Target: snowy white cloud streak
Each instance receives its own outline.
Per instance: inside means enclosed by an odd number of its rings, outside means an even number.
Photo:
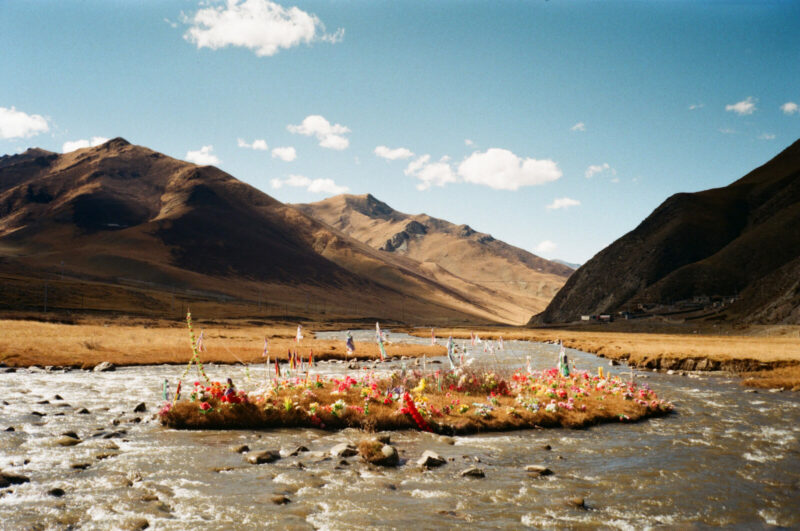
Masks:
[[[16,110],[13,106],[9,108],[0,107],[0,139],[28,138],[49,131],[49,127],[48,120],[42,116],[37,114],[29,114]]]
[[[206,165],[216,165],[220,163],[220,159],[213,153],[213,145],[206,145],[195,151],[188,151],[185,157],[186,160],[195,164],[203,166]]]
[[[310,44],[317,41],[336,43],[341,41],[344,35],[344,30],[340,28],[333,34],[326,33],[324,24],[314,15],[306,12],[297,7],[284,7],[268,0],[228,0],[224,5],[204,7],[193,14],[184,17],[184,22],[190,26],[183,37],[200,48],[208,48],[215,50],[229,46],[240,47],[252,50],[256,56],[262,57],[275,55],[282,49],[287,49],[303,44]]]
[[[333,180],[328,178],[322,179],[311,179],[305,176],[293,174],[286,179],[274,179],[270,180],[272,188],[279,189],[285,186],[303,188],[312,193],[322,193],[335,195],[347,192],[349,188],[345,186],[338,186]]]
[[[332,124],[321,115],[308,115],[300,125],[288,125],[287,130],[292,133],[307,136],[312,136],[316,137],[321,147],[337,150],[345,150],[349,145],[349,139],[343,135],[350,133],[350,129],[340,124]]]
[[[94,147],[104,143],[108,141],[108,138],[97,136],[95,136],[88,140],[84,139],[73,141],[69,141],[65,142],[62,146],[62,153],[67,153],[83,148]]]

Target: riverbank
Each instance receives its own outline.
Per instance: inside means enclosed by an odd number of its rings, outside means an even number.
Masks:
[[[189,333],[185,323],[132,319],[102,320],[96,319],[74,324],[21,320],[0,320],[0,362],[12,367],[41,366],[58,366],[78,368],[92,368],[101,363],[108,362],[118,366],[171,364],[185,364],[191,355]],[[253,324],[197,321],[195,325],[195,334],[203,333],[204,351],[201,358],[204,363],[264,363],[263,351],[265,337],[269,343],[269,355],[272,360],[287,360],[288,350],[296,350],[305,361],[313,351],[314,360],[346,359],[375,360],[381,356],[376,342],[357,343],[355,355],[348,355],[343,341],[319,340],[314,338],[314,327],[303,327],[304,338],[298,347],[295,341],[296,326],[266,323]],[[443,356],[447,352],[443,346],[393,344],[388,343],[385,351],[389,357]]]
[[[751,335],[705,335],[688,333],[640,333],[569,330],[561,329],[521,329],[500,327],[480,329],[436,329],[435,333],[440,337],[452,336],[457,339],[470,339],[470,334],[474,332],[484,339],[522,340],[540,342],[553,342],[562,341],[565,347],[577,349],[639,368],[682,371],[727,371],[742,375],[744,385],[755,387],[800,390],[800,339],[794,334],[775,336]],[[407,332],[419,337],[430,337],[430,329],[414,329]]]

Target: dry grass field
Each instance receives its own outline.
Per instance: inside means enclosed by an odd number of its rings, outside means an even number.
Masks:
[[[743,376],[745,385],[756,387],[783,388],[800,390],[800,331],[795,327],[785,327],[776,331],[782,335],[761,335],[757,329],[751,330],[752,335],[711,335],[671,333],[637,333],[565,330],[561,329],[532,329],[500,328],[475,330],[483,338],[498,338],[548,342],[563,341],[564,346],[596,354],[609,359],[626,362],[637,367],[682,370],[726,370],[738,373]],[[441,337],[453,334],[454,338],[468,339],[472,331],[465,329],[437,329],[436,334]],[[429,329],[417,329],[410,332],[421,337],[427,337],[430,333]]]
[[[0,320],[0,360],[11,366],[65,366],[89,368],[105,361],[118,365],[175,364],[187,363],[191,356],[189,333],[186,324],[160,321],[121,319],[108,321],[96,319],[73,325],[22,320]],[[283,325],[256,325],[245,323],[211,323],[195,322],[195,334],[203,330],[205,350],[201,356],[203,362],[232,363],[263,363],[262,353],[265,336],[269,339],[269,352],[272,359],[286,359],[288,350],[296,346],[294,339],[297,326]],[[346,359],[344,341],[317,340],[313,338],[314,325],[304,329],[304,338],[298,350],[305,360],[313,349],[315,359]],[[388,356],[440,356],[445,354],[445,347],[387,344],[386,348]],[[361,359],[377,359],[379,355],[377,344],[371,343],[356,343],[356,358]]]

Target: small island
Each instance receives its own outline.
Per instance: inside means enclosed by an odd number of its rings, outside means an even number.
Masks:
[[[237,390],[231,383],[196,381],[186,395],[167,402],[158,414],[163,426],[179,429],[266,429],[292,427],[337,430],[351,427],[374,431],[411,429],[450,435],[551,427],[581,428],[608,422],[630,422],[665,415],[673,410],[672,404],[659,398],[648,386],[624,381],[620,377],[577,372],[565,377],[555,368],[543,371],[516,371],[507,378],[492,371],[458,368],[450,370],[394,372],[389,377],[369,372],[356,378],[348,375],[337,377],[310,376],[274,379],[256,391]]]

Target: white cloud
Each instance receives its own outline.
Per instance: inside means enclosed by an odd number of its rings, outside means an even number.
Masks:
[[[757,139],[764,140],[772,140],[776,138],[776,135],[771,133],[763,133],[757,137],[759,138]]]
[[[474,142],[470,139],[464,139],[466,140],[464,142],[466,146],[473,146],[474,144]]]
[[[617,177],[615,177],[611,179],[610,182],[616,184],[620,182],[620,179]]]
[[[734,129],[730,128],[720,128],[719,131],[720,133],[725,134],[735,134],[736,132]]]
[[[244,139],[238,138],[237,143],[238,147],[242,148],[265,151],[268,150],[268,146],[265,140],[261,139],[256,139],[251,143],[247,143]]]
[[[188,161],[198,165],[215,165],[220,163],[220,159],[212,153],[213,149],[213,145],[209,145],[205,146],[202,146],[200,150],[194,151],[188,151],[185,158]]]
[[[571,131],[584,132],[586,131],[586,127],[584,122],[578,122],[570,128]]]
[[[47,119],[40,115],[35,114],[31,115],[18,111],[13,106],[10,108],[0,107],[0,139],[27,138],[31,137],[49,130],[49,125]]]
[[[703,108],[705,105],[704,103],[700,103],[698,104],[693,104],[689,105],[688,109],[691,110],[695,110]]]
[[[549,240],[544,240],[538,244],[535,248],[535,252],[542,254],[548,254],[555,250],[557,246],[555,243]]]
[[[554,199],[552,203],[546,206],[546,209],[551,210],[561,209],[565,209],[574,206],[578,206],[581,204],[580,201],[566,197]]]
[[[416,186],[419,191],[428,189],[432,186],[437,186],[441,187],[449,183],[457,182],[458,179],[449,162],[449,157],[445,156],[441,158],[438,162],[430,162],[430,155],[426,154],[410,162],[404,171],[405,175],[412,176],[422,181]]]
[[[284,180],[276,179],[271,179],[271,186],[275,189],[279,189],[285,186],[304,188],[313,193],[324,193],[336,195],[348,192],[349,187],[336,185],[334,181],[328,178],[322,179],[313,179],[300,175],[293,175]]]
[[[725,110],[728,111],[734,112],[740,116],[753,114],[757,110],[756,105],[757,99],[756,101],[753,97],[749,97],[744,100],[738,102],[734,104],[730,104],[725,106]]]
[[[96,136],[88,140],[84,139],[73,141],[68,141],[63,144],[62,148],[62,152],[65,153],[71,152],[83,148],[94,147],[104,143],[110,139],[103,137]]]
[[[272,150],[271,154],[272,158],[278,158],[284,161],[289,162],[294,161],[297,157],[296,151],[294,147],[288,146],[290,147],[277,147]]]
[[[378,156],[390,160],[407,159],[413,157],[414,153],[408,149],[403,147],[392,149],[382,145],[378,146],[374,149],[374,153]]]
[[[340,124],[330,124],[327,119],[320,115],[308,115],[300,125],[288,125],[287,130],[294,134],[300,134],[306,136],[315,136],[319,141],[319,146],[337,150],[345,150],[349,145],[349,140],[344,135],[350,132],[350,129]]]
[[[800,108],[797,103],[793,102],[785,102],[780,108],[785,115],[791,115],[800,112]]]
[[[253,51],[258,57],[272,56],[282,49],[289,49],[302,43],[309,44],[316,41],[335,43],[342,40],[345,31],[341,28],[332,34],[327,34],[323,23],[314,15],[295,7],[286,8],[268,0],[229,0],[223,5],[206,7],[185,18],[184,22],[190,25],[183,38],[193,43],[199,48],[207,47],[214,50],[228,46],[244,47]]]
[[[549,159],[538,160],[530,158],[522,159],[509,150],[498,148],[491,148],[484,152],[475,152],[460,164],[458,168],[458,174],[467,182],[489,186],[494,189],[505,190],[516,190],[522,186],[539,185],[559,179],[563,175],[557,163]]]
[[[604,172],[609,171],[612,175],[616,175],[616,170],[611,167],[608,163],[604,163],[600,165],[590,165],[585,172],[585,178],[591,178],[595,175]]]

